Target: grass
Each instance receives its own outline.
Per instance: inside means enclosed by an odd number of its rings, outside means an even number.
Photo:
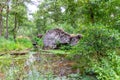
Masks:
[[[51,54],[67,54],[69,53],[63,50],[41,50],[44,52]]]
[[[0,38],[0,52],[5,52],[14,50],[18,50],[17,51],[29,48],[33,47],[32,46],[32,44],[30,40],[24,38],[20,39],[17,39],[17,41],[15,43],[14,40],[7,40],[3,38]]]

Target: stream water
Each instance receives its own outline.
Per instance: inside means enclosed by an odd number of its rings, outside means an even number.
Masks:
[[[39,52],[29,52],[28,54],[24,55],[11,55],[13,56],[9,55],[5,55],[0,57],[0,79],[5,80],[64,80],[62,79],[67,80],[69,80],[68,78],[72,76],[71,75],[76,77],[77,76],[78,77],[77,73],[79,73],[79,69],[75,69],[74,70],[73,65],[75,65],[75,62],[71,61],[67,59],[66,59],[64,55],[51,54],[43,53],[42,54]],[[73,77],[73,79],[71,79],[71,80],[75,80],[77,79]]]

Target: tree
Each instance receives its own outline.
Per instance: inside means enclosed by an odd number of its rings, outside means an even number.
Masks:
[[[7,0],[6,4],[7,2],[6,7],[6,31],[5,38],[8,39],[8,23],[9,11],[9,4],[10,0]]]
[[[16,37],[18,29],[21,27],[19,26],[23,26],[24,21],[27,20],[27,8],[24,3],[27,1],[16,0],[13,0],[12,5],[11,15],[15,16],[14,17],[14,26],[12,30],[13,32],[13,37],[16,42]]]
[[[4,2],[1,2],[0,5],[0,36],[2,36],[3,26],[3,15],[1,14],[3,14]]]

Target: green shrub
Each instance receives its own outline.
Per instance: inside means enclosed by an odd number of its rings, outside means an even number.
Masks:
[[[96,26],[88,27],[84,34],[83,38],[80,40],[79,44],[72,48],[74,49],[72,51],[75,53],[84,54],[95,53],[99,54],[106,55],[106,51],[110,50],[114,50],[119,47],[120,47],[120,34],[117,30],[111,29],[106,28],[106,26],[101,26],[103,25],[98,26],[98,25]]]
[[[80,68],[81,71],[82,69],[84,74],[86,70],[87,72],[88,70],[88,72],[92,70],[94,72],[98,74],[97,76],[98,80],[118,80],[120,79],[119,75],[120,77],[120,58],[116,53],[120,46],[120,34],[117,30],[113,29],[106,28],[108,27],[106,26],[100,25],[97,25],[93,26],[87,27],[87,29],[84,29],[83,37],[76,46],[72,47],[71,53],[76,53],[77,56],[80,56],[80,58],[78,58],[76,62],[81,64],[76,66],[79,68]]]
[[[120,80],[120,56],[116,55],[116,53],[114,52],[107,52],[110,54],[106,57],[100,59],[102,60],[98,63],[97,64],[93,64],[93,70],[98,74],[97,78],[100,80]]]
[[[68,44],[64,45],[60,45],[60,50],[62,50],[66,51],[72,49],[72,46]]]
[[[62,44],[58,41],[56,41],[57,49],[64,50],[64,51],[69,50],[70,50],[72,46],[71,45],[66,43],[67,44]]]
[[[34,40],[36,41],[37,45],[39,45],[42,49],[43,45],[43,38],[39,38],[35,37]]]

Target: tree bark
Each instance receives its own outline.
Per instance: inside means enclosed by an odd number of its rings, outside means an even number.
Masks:
[[[17,13],[15,13],[14,17],[14,21],[15,25],[14,23],[13,35],[14,41],[16,41],[16,33],[17,29],[16,31],[17,27]]]
[[[0,36],[2,36],[2,33],[3,23],[2,20],[3,22],[2,16],[3,8],[4,7],[0,6]]]
[[[9,11],[9,3],[8,5],[9,1],[10,0],[7,0],[7,4],[6,15],[6,32],[5,37],[7,40],[9,35],[8,32],[8,23]]]
[[[14,15],[14,23],[13,34],[13,38],[16,43],[16,40],[17,28],[18,23],[17,18],[17,12],[15,12]],[[16,0],[15,5],[16,3],[16,7],[19,5],[17,4],[18,0]]]

